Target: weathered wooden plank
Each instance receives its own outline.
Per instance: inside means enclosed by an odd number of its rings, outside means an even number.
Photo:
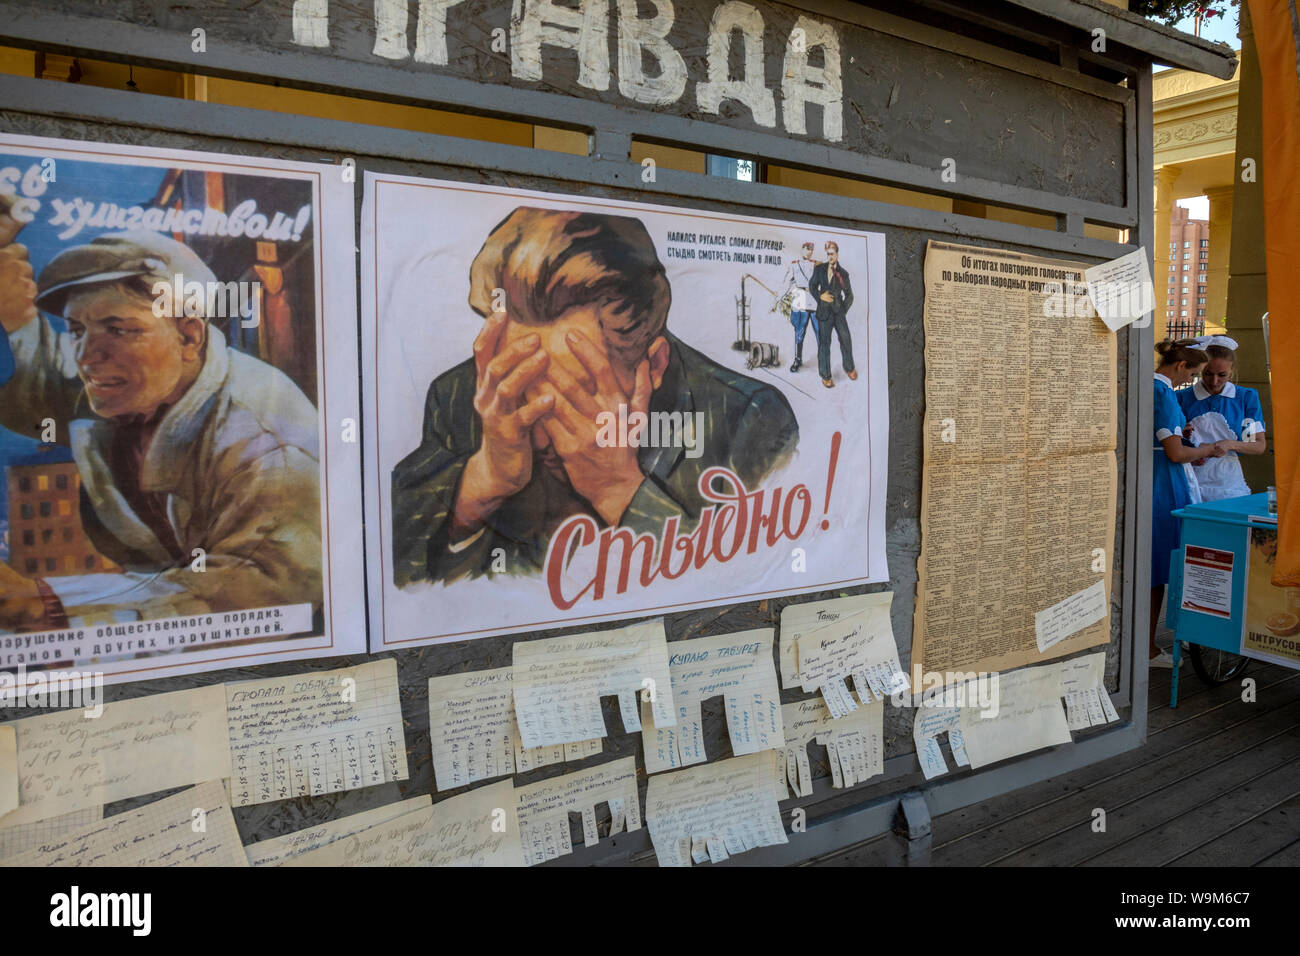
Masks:
[[[1300,792],[1244,824],[1198,847],[1171,861],[1170,866],[1189,867],[1254,866],[1277,855],[1300,840]]]
[[[1115,758],[1098,767],[1090,767],[1019,790],[998,801],[979,804],[935,818],[935,865],[976,865],[1016,849],[1032,838],[1034,822],[1042,827],[1042,819],[1064,819],[1066,812],[1080,813],[1071,800],[1087,803],[1082,814],[1101,804],[1093,802],[1093,794],[1112,784],[1122,787],[1129,774],[1149,768],[1158,773],[1175,773],[1185,760],[1194,760],[1204,747],[1225,747],[1227,752],[1240,748],[1239,735],[1260,733],[1259,727],[1272,732],[1295,721],[1294,708],[1300,700],[1300,680],[1281,685],[1279,691],[1229,722],[1215,704],[1195,714],[1177,710],[1186,718],[1151,733],[1144,748]],[[1217,693],[1221,701],[1229,698],[1226,690],[1216,688],[1206,693]]]

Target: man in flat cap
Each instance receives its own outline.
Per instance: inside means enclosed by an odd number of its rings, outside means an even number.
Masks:
[[[317,411],[287,375],[256,358],[228,348],[222,331],[209,323],[211,299],[160,309],[158,292],[177,278],[213,290],[216,278],[192,249],[153,231],[106,234],[58,254],[34,283],[25,248],[13,242],[0,248],[0,317],[16,370],[0,388],[0,424],[22,435],[40,437],[47,419],[55,423],[59,443],[70,445],[81,477],[81,520],[95,547],[126,571],[31,580],[0,563],[0,629],[51,630],[90,610],[134,610],[143,619],[309,602],[318,608],[322,594]],[[68,332],[60,333],[37,309],[66,318]]]

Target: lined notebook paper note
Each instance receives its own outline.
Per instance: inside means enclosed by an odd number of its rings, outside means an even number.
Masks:
[[[243,867],[248,865],[235,825],[224,785],[218,781],[210,781],[134,810],[110,817],[71,834],[43,843],[21,855],[3,861],[4,866],[29,867],[75,866],[154,867],[197,866]]]
[[[356,867],[393,866],[523,866],[513,784],[505,780],[436,803],[430,808],[413,812],[284,861],[283,866]]]
[[[408,778],[406,751],[398,692],[396,661],[389,659],[349,668],[225,685],[228,710],[232,801],[237,807],[296,797],[337,792]]]
[[[19,804],[17,741],[16,731],[12,725],[0,725],[0,818],[15,809]]]
[[[549,779],[516,789],[519,823],[524,857],[527,865],[533,865],[571,853],[573,849],[569,823],[569,813],[580,813],[582,821],[584,846],[594,846],[599,838],[595,807],[603,801],[609,805],[611,816],[610,834],[640,829],[641,823],[634,757],[629,757],[574,773]]]
[[[179,786],[226,778],[230,775],[230,751],[226,725],[225,691],[221,685],[148,696],[106,704],[100,718],[86,719],[82,708],[15,721],[18,744],[20,807],[0,820],[0,827],[33,821]]]
[[[651,704],[643,699],[641,720],[646,771],[650,774],[706,761],[701,704],[711,697],[722,695],[732,752],[738,756],[783,746],[784,739],[778,683],[772,657],[773,631],[769,628],[669,643],[668,648],[673,697],[677,710],[677,720],[674,726],[659,727],[655,721]]]
[[[759,847],[788,842],[777,802],[785,797],[785,785],[779,776],[779,759],[776,751],[766,751],[651,777],[646,798],[646,818],[659,866],[689,866],[693,862],[722,862],[730,856]]]
[[[601,751],[602,739],[540,747],[524,751],[520,745],[514,706],[512,667],[430,678],[429,682],[430,736],[437,790],[448,790],[495,777],[525,772],[550,764],[579,759]]]
[[[279,866],[287,860],[364,831],[374,826],[387,823],[407,814],[429,808],[432,804],[431,797],[427,794],[334,820],[278,837],[244,846],[249,864],[253,866]]]
[[[1105,652],[1099,652],[1061,662],[1061,695],[1066,702],[1067,724],[1071,730],[1081,730],[1093,726],[1100,726],[1119,719],[1104,683],[1105,663]]]
[[[513,650],[514,700],[522,747],[531,748],[601,738],[606,734],[600,697],[617,694],[626,732],[640,731],[637,697],[643,690],[651,699],[656,726],[672,726],[676,720],[662,619],[616,629],[514,643]]]

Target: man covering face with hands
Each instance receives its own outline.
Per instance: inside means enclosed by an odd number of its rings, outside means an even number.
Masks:
[[[658,535],[667,517],[678,516],[688,526],[707,503],[698,489],[698,477],[711,466],[726,466],[752,489],[794,453],[799,430],[790,406],[779,390],[717,364],[666,331],[671,292],[665,271],[642,221],[630,217],[519,207],[494,229],[471,265],[469,305],[485,320],[474,344],[474,356],[438,377],[427,392],[422,443],[393,470],[395,581],[400,587],[420,580],[449,580],[501,570],[526,574],[541,570],[550,536],[567,517],[586,513],[603,526],[623,526]],[[628,429],[628,441],[610,442],[600,423],[613,418],[635,422],[635,415],[663,413],[703,424],[688,455],[683,443],[647,443],[644,429]]]

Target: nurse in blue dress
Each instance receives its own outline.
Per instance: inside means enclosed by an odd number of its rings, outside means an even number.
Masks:
[[[1206,352],[1196,339],[1166,340],[1155,346],[1160,360],[1154,376],[1154,425],[1153,474],[1151,595],[1149,644],[1150,666],[1172,668],[1172,655],[1159,650],[1154,639],[1168,578],[1171,554],[1179,546],[1180,522],[1171,512],[1200,500],[1190,463],[1203,458],[1224,456],[1225,450],[1213,444],[1197,448],[1183,441],[1188,434],[1187,423],[1174,389],[1189,384],[1209,359]]]
[[[1267,448],[1260,398],[1256,390],[1233,383],[1237,343],[1227,336],[1202,336],[1199,341],[1206,350],[1208,361],[1194,387],[1175,392],[1187,422],[1194,427],[1193,443],[1199,446],[1218,444],[1227,453],[1221,458],[1210,458],[1194,468],[1203,501],[1211,501],[1251,494],[1251,490],[1245,481],[1238,455],[1244,454],[1263,454]]]

